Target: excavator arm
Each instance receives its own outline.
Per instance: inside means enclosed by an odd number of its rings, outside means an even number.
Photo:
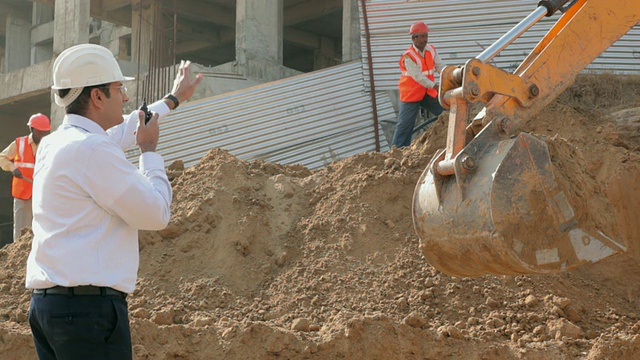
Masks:
[[[515,128],[537,114],[574,82],[576,75],[640,21],[640,2],[633,0],[581,0],[574,3],[558,21],[517,69],[515,75],[528,82],[536,85],[539,91],[529,107],[519,105],[516,99],[503,96],[495,96],[488,105],[489,113],[499,114],[514,121]]]
[[[640,21],[640,0],[552,0],[540,2],[538,8],[490,47],[463,66],[444,68],[441,75],[439,98],[441,104],[450,110],[446,148],[437,152],[418,181],[413,200],[413,221],[426,259],[439,270],[454,276],[477,276],[487,274],[526,274],[559,272],[595,262],[625,250],[624,246],[592,224],[577,217],[568,192],[559,185],[546,143],[536,137],[521,131],[523,124],[537,114],[573,83],[577,74]],[[488,64],[491,59],[544,16],[550,16],[560,9],[565,12],[513,74]],[[469,103],[484,102],[486,107],[467,125]]]

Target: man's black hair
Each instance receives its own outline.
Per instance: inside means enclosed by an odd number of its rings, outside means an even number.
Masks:
[[[88,110],[90,95],[92,89],[97,88],[101,90],[105,94],[107,98],[111,98],[109,84],[101,84],[97,85],[84,87],[81,93],[72,103],[65,107],[66,113],[69,114],[74,114],[83,116],[86,115],[86,111]],[[71,89],[61,89],[57,91],[59,97],[63,98],[69,93]]]

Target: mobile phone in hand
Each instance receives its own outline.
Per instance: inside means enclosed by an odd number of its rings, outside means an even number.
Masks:
[[[143,100],[143,103],[139,110],[143,111],[145,115],[145,125],[149,122],[152,116],[152,112],[148,109],[147,105],[146,100]]]

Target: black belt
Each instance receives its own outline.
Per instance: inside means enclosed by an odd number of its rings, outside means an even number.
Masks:
[[[108,295],[119,296],[126,299],[127,294],[109,287],[85,286],[67,287],[59,286],[55,286],[55,287],[43,289],[35,289],[31,292],[34,294],[51,295],[61,295],[74,296],[93,295],[106,296]]]

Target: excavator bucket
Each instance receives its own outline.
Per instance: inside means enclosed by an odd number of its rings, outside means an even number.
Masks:
[[[538,274],[560,272],[598,261],[627,249],[600,230],[612,231],[612,226],[587,209],[585,195],[573,188],[563,172],[553,166],[546,142],[518,130],[571,84],[579,72],[640,21],[640,1],[617,0],[539,1],[535,10],[475,58],[467,61],[464,66],[446,66],[441,70],[438,97],[441,106],[450,110],[446,148],[435,155],[419,180],[414,193],[412,210],[415,230],[421,240],[421,248],[427,260],[440,271],[455,276]],[[558,11],[564,13],[513,73],[494,66],[490,61],[542,18],[551,16]],[[485,103],[485,108],[468,125],[469,103]]]
[[[598,261],[626,249],[591,225],[579,223],[569,199],[557,182],[546,143],[529,134],[521,133],[513,138],[492,130],[494,126],[486,126],[456,157],[472,158],[474,165],[472,171],[464,171],[457,165],[454,175],[442,176],[436,172],[436,163],[443,158],[444,150],[435,155],[417,183],[413,199],[413,218],[415,230],[421,240],[421,249],[427,261],[440,271],[453,276],[478,276],[488,274],[516,275],[560,272]]]

